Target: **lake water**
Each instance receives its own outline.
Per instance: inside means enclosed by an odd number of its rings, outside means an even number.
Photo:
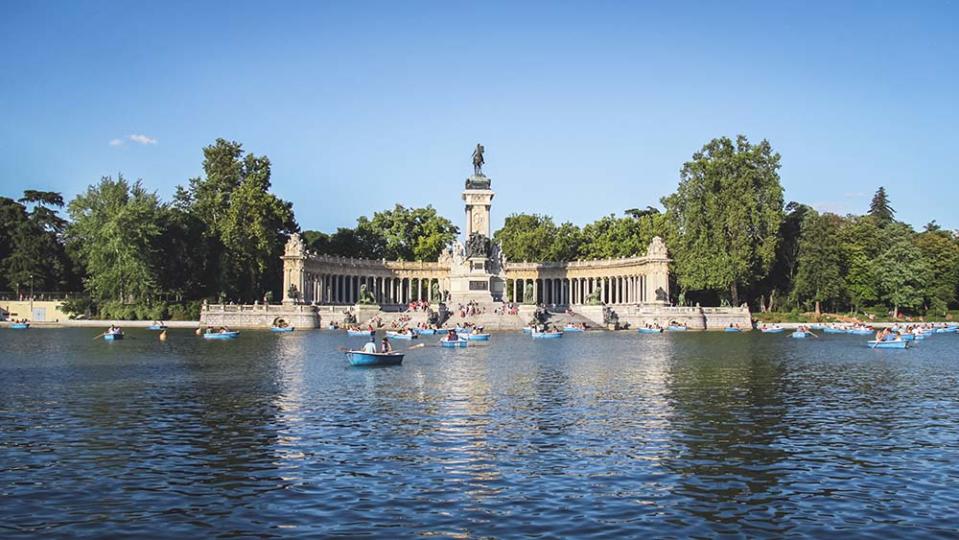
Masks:
[[[122,342],[93,341],[91,329],[0,331],[0,537],[110,536],[173,537],[251,536],[488,537],[768,536],[959,537],[959,335],[937,335],[904,352],[866,350],[863,338],[844,335],[794,341],[787,335],[571,333],[560,340],[535,341],[521,334],[495,334],[491,343],[462,350],[427,348],[410,352],[401,367],[374,369],[350,368],[336,348],[364,340],[322,330],[285,335],[246,331],[235,341],[209,342],[177,329],[164,344],[148,331],[131,330]]]

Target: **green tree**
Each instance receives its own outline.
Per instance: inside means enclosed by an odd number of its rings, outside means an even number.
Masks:
[[[581,258],[591,259],[639,256],[644,255],[653,236],[662,233],[664,222],[664,216],[657,211],[651,212],[626,212],[633,217],[618,218],[612,214],[605,216],[594,222],[585,226],[582,232],[583,239],[579,252]]]
[[[905,238],[900,238],[895,240],[889,248],[884,251],[876,261],[875,268],[875,274],[879,288],[880,298],[893,308],[893,315],[898,317],[899,309],[903,307],[916,309],[924,303],[926,286],[932,276],[932,271],[919,248]]]
[[[207,289],[208,293],[248,302],[261,298],[268,291],[278,292],[281,285],[281,262],[279,258],[288,235],[298,230],[290,203],[282,200],[271,193],[271,169],[269,158],[244,152],[240,143],[217,139],[214,144],[204,148],[204,176],[191,179],[187,189],[179,188],[176,197],[177,206],[195,216],[203,225],[203,240],[197,239],[197,249],[204,251]]]
[[[927,227],[926,231],[916,236],[915,243],[923,255],[931,270],[931,276],[926,288],[926,293],[930,309],[943,313],[956,302],[959,285],[959,242],[953,234],[938,228]]]
[[[163,231],[160,224],[163,209],[155,193],[147,193],[140,181],[130,184],[121,175],[115,180],[105,176],[97,186],[89,186],[85,193],[79,195],[67,205],[72,222],[68,230],[69,241],[73,242],[88,274],[84,284],[92,299],[99,303],[114,301],[132,304],[151,300],[158,291],[157,255],[155,248]]]
[[[68,276],[70,268],[62,243],[61,236],[67,223],[58,213],[58,209],[64,206],[63,198],[59,193],[31,190],[27,190],[17,203],[9,204],[13,201],[3,203],[3,212],[12,220],[3,227],[8,233],[8,252],[2,261],[2,269],[8,283],[21,287],[29,285],[38,290],[65,289],[69,284]]]
[[[444,248],[452,242],[458,233],[458,228],[448,219],[439,215],[432,206],[421,208],[408,208],[397,204],[393,209],[375,212],[371,220],[361,216],[358,220],[354,238],[376,258],[411,261],[429,261],[436,260]]]
[[[868,216],[847,216],[840,227],[840,240],[844,255],[847,292],[853,308],[857,311],[880,300],[879,287],[875,271],[875,261],[887,243],[885,236],[875,220]]]
[[[569,222],[557,226],[551,217],[546,215],[521,213],[508,216],[503,227],[494,233],[494,240],[499,243],[507,259],[514,261],[566,261],[575,259],[582,241],[581,230]]]
[[[711,140],[682,167],[680,184],[676,192],[662,200],[671,232],[669,239],[679,286],[685,290],[703,290],[726,291],[733,305],[739,305],[739,290],[754,285],[768,274],[774,262],[779,239],[778,232],[783,216],[783,192],[778,173],[780,157],[765,140],[756,145],[751,145],[743,135],[734,142],[725,137]]]
[[[825,302],[835,305],[842,299],[845,291],[843,272],[843,252],[839,242],[839,231],[841,218],[832,214],[820,215],[814,211],[808,211],[804,220],[797,259],[797,273],[795,279],[794,294],[798,302],[814,302],[817,316],[821,314],[821,304]]]
[[[868,215],[875,219],[879,226],[884,226],[894,221],[895,210],[892,208],[884,187],[880,186],[872,198],[869,209]]]

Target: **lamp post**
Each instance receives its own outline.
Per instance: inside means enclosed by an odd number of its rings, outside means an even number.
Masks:
[[[29,317],[32,322],[33,319],[33,276],[31,272],[30,277],[30,313]]]

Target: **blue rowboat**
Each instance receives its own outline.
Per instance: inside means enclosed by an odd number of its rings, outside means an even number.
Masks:
[[[440,340],[441,347],[452,348],[463,348],[467,347],[468,341],[462,338],[454,340],[449,340],[444,338]]]
[[[796,331],[791,334],[792,339],[793,338],[798,339],[803,339],[807,337],[807,333],[798,331]]]
[[[783,328],[764,328],[760,330],[763,333],[768,333],[772,334],[774,333],[776,334],[785,332]]]
[[[351,366],[364,366],[368,367],[375,366],[379,366],[400,365],[405,355],[399,352],[383,353],[369,353],[361,351],[347,351],[346,355]]]
[[[903,341],[914,341],[915,339],[915,335],[910,333],[904,333],[900,335],[900,336]]]
[[[848,330],[847,334],[860,335],[870,335],[874,333],[874,331],[870,329],[864,328],[857,328],[859,329],[854,329]]]
[[[422,335],[433,335],[437,332],[436,331],[435,329],[424,329],[420,328],[414,330],[417,334]]]
[[[9,325],[9,329],[14,329],[19,330],[28,329],[30,325],[29,323],[13,323]]]
[[[813,323],[815,324],[810,324],[809,327],[811,329],[818,330],[822,330],[826,328],[826,326],[820,323]]]
[[[894,349],[907,349],[907,342],[902,340],[896,341],[884,341],[868,340],[867,343],[869,348]]]
[[[578,333],[585,332],[585,329],[573,326],[565,326],[563,330],[564,332],[569,333]]]
[[[664,331],[660,328],[654,328],[640,327],[642,328],[638,328],[638,333],[645,334],[656,334],[661,333]]]
[[[954,327],[948,327],[944,328],[936,328],[935,331],[937,333],[952,333],[956,332],[956,328]]]
[[[913,334],[913,337],[915,341],[918,341],[923,340],[928,336],[925,334],[919,333],[921,334]]]
[[[293,327],[277,327],[273,326],[275,327],[271,327],[271,331],[275,333],[287,333],[292,332],[296,329]]]
[[[368,330],[347,330],[347,335],[355,337],[369,337],[375,332]]]
[[[530,327],[524,327],[522,330],[523,333],[532,333],[533,329]]]
[[[534,339],[552,339],[561,338],[564,334],[561,332],[537,332],[535,331],[531,334]]]
[[[403,333],[392,331],[387,331],[386,336],[393,339],[404,340],[411,340],[417,336],[411,332],[409,333]]]
[[[123,332],[108,332],[103,335],[103,339],[106,341],[110,341],[123,340],[124,336]]]
[[[667,325],[667,330],[671,332],[682,332],[687,331],[688,328],[686,326],[670,325],[668,327]]]
[[[213,340],[227,340],[236,338],[239,334],[239,331],[228,331],[226,332],[211,332],[203,334],[204,339]]]
[[[161,331],[166,329],[168,328],[164,325],[148,325],[150,326],[146,326],[147,330],[156,331]]]
[[[825,334],[844,334],[848,333],[848,331],[844,329],[830,327],[826,327],[822,329]]]
[[[724,330],[724,332],[729,333],[736,333],[741,332],[741,330],[737,328],[733,327],[726,327]]]
[[[467,336],[468,341],[489,341],[492,334],[486,333],[478,334],[476,333],[472,333]]]

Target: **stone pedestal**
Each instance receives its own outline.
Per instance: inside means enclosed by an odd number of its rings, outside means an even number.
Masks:
[[[352,307],[358,325],[363,325],[369,322],[373,318],[381,314],[381,306],[374,304],[358,304]]]

